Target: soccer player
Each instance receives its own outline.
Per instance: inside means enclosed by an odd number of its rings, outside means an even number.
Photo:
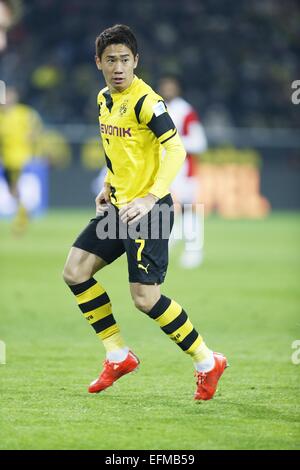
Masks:
[[[175,179],[171,187],[171,192],[175,196],[176,202],[180,204],[182,209],[182,220],[185,248],[181,258],[181,265],[185,268],[194,268],[200,265],[203,259],[203,253],[202,240],[200,235],[201,229],[201,218],[195,209],[198,202],[199,192],[198,159],[199,155],[207,149],[207,141],[204,129],[198,115],[191,105],[181,96],[182,91],[180,81],[175,75],[165,75],[161,77],[159,84],[159,92],[165,100],[167,105],[168,111],[177,129],[187,153],[187,157],[183,165]],[[193,233],[195,234],[194,239],[190,238]],[[177,219],[180,222],[179,213]],[[173,237],[172,242],[176,241]],[[191,245],[193,249],[189,249]]]
[[[102,342],[106,351],[106,358],[102,372],[89,386],[89,393],[98,393],[110,386],[123,375],[132,372],[138,367],[139,359],[126,345],[112,311],[110,299],[104,287],[95,280],[94,274],[126,252],[127,257],[131,295],[136,307],[147,315],[186,353],[192,358],[196,371],[197,381],[196,400],[209,400],[214,396],[218,381],[227,365],[227,360],[222,354],[211,352],[192,324],[183,308],[175,301],[161,294],[160,287],[165,278],[168,262],[168,239],[160,230],[172,225],[172,200],[168,188],[185,160],[185,151],[173,122],[161,97],[154,92],[150,86],[136,76],[134,71],[138,63],[137,41],[129,26],[116,25],[103,31],[96,39],[96,66],[102,72],[107,85],[98,95],[100,130],[107,161],[107,172],[104,187],[96,198],[96,215],[78,237],[70,251],[64,270],[64,279],[75,296],[81,311]],[[124,225],[129,232],[140,225],[155,224],[155,215],[161,207],[169,210],[160,212],[158,219],[160,228],[159,237],[121,236]],[[116,231],[105,238],[101,229],[106,223],[107,217],[117,222]]]
[[[14,20],[16,13],[17,3],[13,0],[0,0],[0,53],[6,48],[7,44],[7,31],[11,26]]]
[[[2,108],[0,134],[0,140],[1,152],[0,161],[4,169],[4,174],[10,193],[16,199],[18,209],[12,225],[14,234],[19,235],[25,231],[29,221],[29,215],[25,204],[19,190],[19,180],[25,165],[37,155],[37,145],[43,128],[41,119],[38,113],[32,108],[19,102],[19,96],[15,87],[8,87],[6,94],[6,103]]]

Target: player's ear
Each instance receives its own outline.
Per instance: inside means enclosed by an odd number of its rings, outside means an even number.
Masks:
[[[96,66],[98,69],[98,70],[102,70],[100,58],[96,55],[95,56],[95,60]]]
[[[134,59],[134,69],[137,67],[139,59],[139,54],[136,54],[135,58]]]

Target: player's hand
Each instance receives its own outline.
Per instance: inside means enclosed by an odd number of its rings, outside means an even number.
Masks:
[[[148,195],[142,198],[137,198],[132,201],[127,205],[121,208],[119,212],[119,215],[123,223],[128,223],[129,226],[137,222],[152,209],[158,199],[157,197],[149,193]]]
[[[100,191],[95,200],[96,208],[96,215],[101,215],[108,208],[108,204],[110,201],[110,195],[111,189],[110,184],[104,182],[104,186],[102,190]]]

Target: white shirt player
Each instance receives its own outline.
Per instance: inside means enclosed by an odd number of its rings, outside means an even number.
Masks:
[[[207,141],[204,129],[197,114],[190,104],[181,97],[177,96],[167,102],[168,110],[180,135],[184,146],[187,153],[187,157],[179,173],[171,186],[171,191],[176,202],[180,204],[184,209],[183,214],[177,213],[175,220],[175,225],[170,240],[170,247],[174,246],[176,241],[183,238],[185,247],[180,260],[182,267],[187,268],[195,268],[201,264],[203,259],[203,225],[201,216],[194,210],[192,205],[198,202],[197,198],[199,194],[199,178],[197,174],[197,159],[196,155],[203,153],[207,148]]]
[[[173,183],[171,189],[175,196],[176,200],[182,204],[187,203],[195,203],[198,191],[198,179],[195,172],[196,164],[193,155],[198,155],[204,152],[207,148],[207,141],[204,129],[197,114],[190,104],[181,97],[176,97],[167,102],[168,110],[178,131],[184,146],[187,153],[187,157],[180,172]]]

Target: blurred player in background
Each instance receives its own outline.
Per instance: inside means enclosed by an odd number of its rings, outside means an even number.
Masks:
[[[16,199],[18,206],[17,214],[13,222],[13,229],[14,233],[19,234],[23,232],[27,226],[29,218],[27,209],[22,197],[18,183],[23,170],[26,164],[34,157],[38,155],[38,146],[39,140],[43,127],[41,119],[38,113],[32,108],[26,105],[19,103],[19,96],[17,90],[13,87],[8,87],[6,93],[6,104],[1,107],[0,149],[0,162],[3,166],[5,178],[11,195]]]
[[[139,360],[126,345],[114,317],[110,300],[105,290],[92,276],[126,252],[131,295],[136,307],[150,317],[193,361],[197,378],[196,400],[210,400],[215,393],[218,381],[227,365],[226,357],[210,350],[194,327],[183,308],[175,301],[161,294],[160,286],[164,281],[168,265],[168,238],[172,223],[172,200],[169,188],[184,161],[186,153],[174,124],[161,97],[154,92],[152,88],[134,74],[139,59],[136,39],[129,27],[122,25],[116,25],[101,33],[96,40],[96,66],[103,73],[107,86],[99,92],[98,99],[100,130],[107,164],[107,172],[104,185],[96,199],[96,215],[76,239],[70,251],[64,270],[64,278],[74,295],[84,316],[91,325],[106,349],[106,358],[101,375],[89,385],[89,393],[97,393],[111,386],[117,380],[138,367]],[[150,223],[154,223],[154,213],[163,206],[165,211],[156,220],[160,222],[160,237],[131,235],[126,231],[144,221],[148,231]],[[99,226],[109,224],[106,238],[99,235]],[[119,233],[124,227],[125,223],[125,238],[120,237]],[[161,234],[166,225],[168,229],[167,237]],[[116,225],[117,232],[109,232]],[[107,218],[111,213],[111,222]],[[148,214],[152,215],[149,221]]]
[[[18,15],[20,7],[20,2],[12,0],[0,0],[0,53],[6,48],[7,44],[7,31],[12,25],[15,21]]]
[[[182,220],[180,220],[180,214],[176,214],[175,222],[182,224],[185,247],[181,259],[181,265],[185,268],[193,268],[201,264],[203,257],[202,238],[200,235],[202,231],[200,214],[195,209],[195,204],[199,203],[199,178],[198,173],[199,155],[207,149],[207,141],[204,129],[196,112],[190,104],[181,96],[182,91],[179,78],[174,75],[165,75],[161,77],[159,84],[159,92],[166,101],[169,113],[172,118],[181,138],[185,149],[187,153],[187,157],[183,165],[171,187],[171,190],[176,203],[180,204],[182,208]],[[176,227],[171,238],[172,245],[176,241],[174,237],[176,233]],[[193,240],[188,236],[192,234],[197,234]],[[194,249],[189,249],[191,245]]]

